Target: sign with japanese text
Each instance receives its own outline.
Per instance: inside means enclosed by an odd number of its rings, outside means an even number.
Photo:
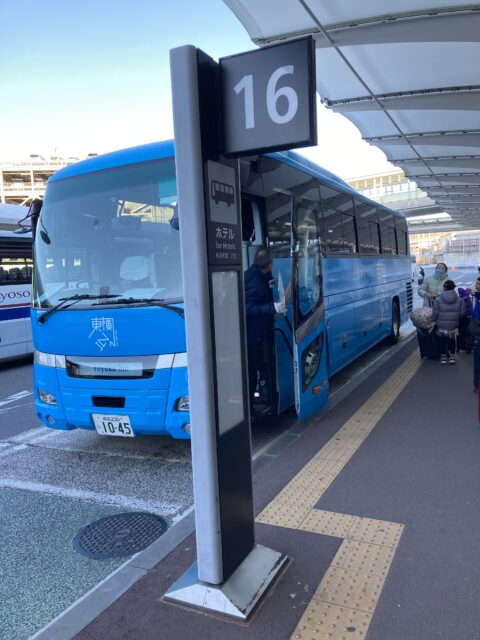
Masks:
[[[239,215],[239,205],[238,174],[235,166],[217,163],[209,160],[207,164],[207,181],[206,188],[208,192],[207,202],[208,210],[207,219],[208,233],[208,253],[209,263],[213,265],[241,265],[241,229]]]
[[[90,331],[88,339],[93,341],[100,351],[103,352],[105,347],[116,348],[118,347],[118,335],[115,326],[114,318],[100,317],[92,317]]]

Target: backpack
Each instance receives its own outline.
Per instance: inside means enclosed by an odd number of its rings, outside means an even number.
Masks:
[[[458,287],[457,291],[460,298],[463,299],[464,305],[464,316],[471,316],[473,311],[473,306],[472,302],[471,293],[469,289],[459,288]]]

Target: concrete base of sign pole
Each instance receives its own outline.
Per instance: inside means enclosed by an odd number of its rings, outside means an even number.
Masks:
[[[180,579],[176,581],[163,597],[164,601],[190,606],[243,620],[247,620],[264,594],[287,563],[288,559],[286,555],[256,544],[250,553],[226,582],[220,585],[215,585],[199,581],[198,576],[197,563],[193,564]]]

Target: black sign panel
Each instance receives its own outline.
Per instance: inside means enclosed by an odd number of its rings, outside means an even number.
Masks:
[[[227,155],[237,155],[316,145],[316,124],[314,42],[311,36],[286,43],[263,48],[254,51],[220,59],[224,129],[224,145],[223,152]]]
[[[241,251],[240,198],[238,183],[238,172],[234,164],[229,165],[207,160],[206,185],[208,252],[208,260],[210,265],[241,265],[242,256]]]

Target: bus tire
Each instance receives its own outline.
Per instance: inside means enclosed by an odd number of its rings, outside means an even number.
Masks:
[[[392,303],[391,328],[390,335],[387,337],[386,342],[389,345],[393,345],[397,343],[399,339],[400,335],[400,314],[398,301],[394,300]]]

